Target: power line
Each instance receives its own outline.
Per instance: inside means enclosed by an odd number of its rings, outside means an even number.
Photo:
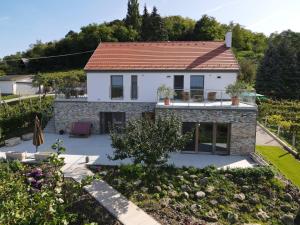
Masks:
[[[56,58],[69,56],[76,55],[84,54],[93,52],[96,50],[90,50],[88,51],[79,52],[73,53],[65,54],[49,56],[38,57],[26,58],[24,58],[26,57],[17,59],[9,60],[0,60],[0,62],[10,62],[21,61],[25,62],[23,61],[36,60],[41,59]]]

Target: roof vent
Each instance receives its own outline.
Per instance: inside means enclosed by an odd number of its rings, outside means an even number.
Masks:
[[[227,32],[225,37],[225,41],[226,47],[231,48],[232,46],[232,32]]]

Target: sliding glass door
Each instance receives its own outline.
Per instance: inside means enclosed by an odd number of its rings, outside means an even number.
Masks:
[[[221,123],[203,122],[199,123],[191,122],[184,122],[182,126],[182,133],[192,132],[193,135],[191,141],[188,143],[183,151],[196,152],[210,153],[215,154],[229,154],[230,145],[229,147],[230,139],[230,124],[226,123]]]

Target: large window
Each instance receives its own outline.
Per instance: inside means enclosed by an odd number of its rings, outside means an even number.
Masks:
[[[203,101],[204,83],[204,76],[198,75],[191,75],[190,78],[190,86],[191,98],[195,101]]]
[[[111,98],[114,99],[119,99],[123,98],[123,76],[121,75],[115,75],[111,76]]]
[[[175,75],[174,78],[174,88],[175,94],[174,99],[177,99],[182,100],[182,97],[184,89],[184,76],[182,75]]]
[[[137,99],[138,97],[138,79],[137,75],[132,75],[131,78],[131,99]]]

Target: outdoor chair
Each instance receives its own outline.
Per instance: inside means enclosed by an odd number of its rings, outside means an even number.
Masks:
[[[72,137],[87,137],[91,135],[92,123],[90,122],[76,122],[72,124],[70,135]]]

